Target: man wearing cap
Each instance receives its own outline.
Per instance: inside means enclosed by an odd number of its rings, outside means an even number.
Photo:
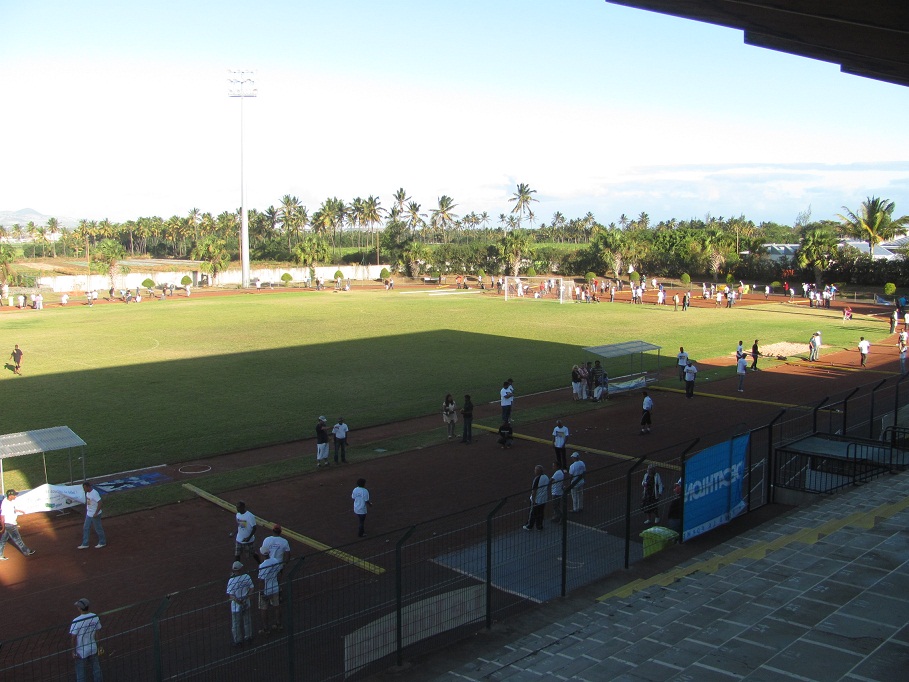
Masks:
[[[102,627],[98,616],[90,611],[90,603],[88,599],[82,598],[73,604],[79,609],[80,614],[72,621],[69,632],[72,638],[73,654],[77,682],[83,682],[87,679],[86,674],[86,667],[90,667],[92,680],[96,682],[101,682],[102,677],[96,634]]]
[[[283,562],[274,556],[269,556],[259,565],[258,578],[262,584],[262,589],[259,594],[258,605],[261,616],[262,624],[261,634],[265,634],[271,630],[281,630],[280,593],[279,575],[283,566]],[[269,615],[273,609],[275,613],[274,623]]]
[[[277,524],[273,526],[272,535],[268,537],[264,540],[260,550],[261,555],[277,559],[282,565],[289,560],[290,550],[289,543],[282,535],[282,527]]]
[[[25,556],[30,556],[36,552],[27,547],[21,538],[18,526],[17,517],[25,513],[15,507],[17,491],[13,489],[8,489],[4,500],[0,504],[0,561],[9,560],[4,554],[6,543],[11,540]]]
[[[349,430],[348,425],[344,423],[343,417],[339,417],[338,422],[333,426],[332,431],[334,442],[334,460],[335,464],[339,464],[339,453],[342,462],[346,463],[346,454],[347,434]]]
[[[580,458],[579,452],[574,452],[571,456],[572,463],[569,468],[569,488],[572,500],[572,508],[571,513],[578,513],[583,511],[583,489],[585,481],[586,466]]]
[[[94,547],[99,549],[106,547],[106,536],[102,526],[101,518],[102,512],[102,500],[98,492],[91,483],[85,481],[82,485],[85,495],[86,515],[83,527],[83,532],[81,545],[76,549],[89,549],[90,530],[94,528],[96,534],[98,538],[98,544]]]
[[[326,422],[327,420],[325,416],[320,416],[315,427],[317,444],[317,467],[329,466],[328,455],[328,433],[326,429]]]
[[[231,575],[227,585],[226,593],[230,602],[231,611],[232,639],[234,646],[238,646],[253,639],[252,619],[249,596],[254,587],[253,582],[249,575],[243,572],[244,566],[240,561],[235,561],[232,565]]]

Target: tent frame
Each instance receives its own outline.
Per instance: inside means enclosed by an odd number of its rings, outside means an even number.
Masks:
[[[72,450],[79,447],[80,458],[82,465],[82,475],[81,480],[85,480],[85,463],[84,450],[86,443],[68,427],[60,426],[3,435],[0,438],[0,488],[6,491],[3,463],[5,459],[33,454],[42,454],[45,482],[49,484],[47,472],[47,453],[63,450],[67,450],[69,465],[70,478],[69,485],[74,484]]]

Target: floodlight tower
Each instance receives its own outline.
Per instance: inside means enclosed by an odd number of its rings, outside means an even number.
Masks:
[[[242,287],[247,289],[250,285],[250,261],[248,219],[246,200],[244,172],[243,99],[258,96],[255,87],[255,72],[247,70],[228,70],[229,96],[240,98],[240,173],[241,195],[241,218],[240,239]]]

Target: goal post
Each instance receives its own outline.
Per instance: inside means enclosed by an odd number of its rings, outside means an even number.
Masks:
[[[564,303],[566,294],[563,278],[557,277],[537,277],[523,276],[519,277],[507,276],[504,279],[504,295],[506,301],[518,299],[539,300],[546,300]]]

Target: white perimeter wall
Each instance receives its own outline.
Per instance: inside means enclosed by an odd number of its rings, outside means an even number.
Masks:
[[[38,287],[60,293],[93,290],[105,291],[110,288],[110,281],[107,275],[94,274],[90,276],[49,275],[38,277]],[[134,289],[146,279],[152,279],[156,285],[173,284],[178,288],[183,277],[188,275],[196,284],[203,273],[197,270],[178,270],[166,272],[145,272],[134,270],[127,274],[114,274],[114,285],[115,289]],[[316,277],[323,277],[327,283],[334,280],[335,271],[341,270],[345,279],[358,280],[377,280],[383,268],[391,268],[385,264],[369,265],[322,266],[314,268]],[[250,281],[254,283],[257,278],[264,283],[269,282],[280,283],[283,273],[289,273],[295,282],[301,282],[310,276],[310,269],[302,267],[285,268],[251,268],[250,273]],[[231,269],[218,274],[213,286],[239,287],[242,279],[241,269]]]

